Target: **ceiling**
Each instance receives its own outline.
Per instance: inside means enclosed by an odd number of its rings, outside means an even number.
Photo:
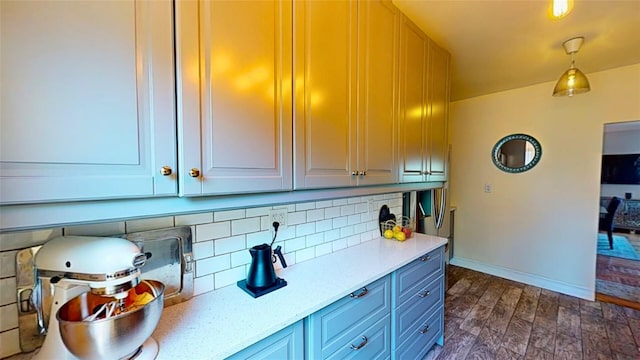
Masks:
[[[571,60],[561,45],[565,40],[579,36],[585,37],[582,47],[575,57],[577,67],[587,75],[591,73],[622,66],[640,63],[640,0],[575,0],[573,10],[563,19],[553,20],[548,17],[549,0],[393,0],[394,4],[400,9],[437,43],[448,50],[452,56],[451,101],[458,100],[555,80],[569,67]],[[554,88],[549,87],[549,97]]]

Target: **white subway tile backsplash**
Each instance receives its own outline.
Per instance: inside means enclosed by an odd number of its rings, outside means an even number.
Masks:
[[[355,204],[355,212],[358,213],[365,213],[369,211],[368,203],[364,202],[362,203]]]
[[[284,244],[284,252],[287,253],[292,253],[298,250],[305,248],[305,246],[306,242],[305,237],[300,237],[294,239],[285,241]]]
[[[252,247],[258,245],[265,243],[271,243],[273,231],[261,231],[253,233],[246,235],[246,247],[247,249]],[[277,239],[282,241],[281,236],[284,231],[279,230]]]
[[[16,258],[17,251],[9,251],[5,252],[0,252],[0,278],[11,277],[16,276],[16,272],[15,265],[16,261],[15,256]]]
[[[316,232],[322,232],[327,231],[332,229],[332,220],[330,219],[324,219],[326,220],[316,221]]]
[[[231,231],[232,235],[246,234],[261,231],[261,223],[259,217],[252,217],[248,218],[233,220],[231,222]]]
[[[271,207],[267,206],[268,207],[264,207],[250,208],[246,209],[246,217],[257,217],[268,216],[271,210]]]
[[[220,211],[214,212],[214,222],[216,222],[228,220],[232,220],[244,218],[246,213],[245,209],[236,209],[234,210],[230,210]]]
[[[16,302],[16,277],[10,277],[8,278],[0,279],[0,306],[10,304]]]
[[[328,231],[324,232],[325,243],[327,242],[331,242],[337,240],[340,236],[340,229],[338,228],[339,229],[335,229]]]
[[[324,209],[314,209],[312,210],[308,210],[306,216],[308,222],[322,220],[324,219]]]
[[[218,272],[214,274],[214,279],[215,290],[229,285],[234,284],[240,279],[246,276],[244,266],[241,266]]]
[[[230,253],[243,249],[247,249],[246,242],[246,235],[240,235],[214,240],[214,251],[216,256],[219,255]]]
[[[175,216],[175,226],[184,226],[204,224],[213,222],[213,212],[208,212],[204,213],[192,214],[187,215],[183,215]]]
[[[291,226],[304,223],[307,221],[306,214],[307,216],[306,211],[300,211],[296,212],[292,212],[288,213],[287,218],[288,225],[286,226]]]
[[[315,209],[316,205],[315,202],[306,202],[304,203],[299,203],[295,204],[295,211],[302,211],[306,210]]]
[[[14,354],[20,353],[21,351],[19,344],[19,332],[17,328],[9,331],[4,332],[0,332],[0,358],[7,357]]]
[[[332,252],[332,244],[330,243],[325,243],[315,247],[315,253],[316,257],[328,254]]]
[[[125,228],[127,233],[130,233],[144,231],[158,229],[173,227],[174,225],[174,219],[171,215],[170,217],[164,217],[144,219],[134,220],[130,220],[125,222]]]
[[[124,220],[119,222],[114,222],[94,224],[73,226],[67,227],[64,228],[64,236],[109,236],[118,234],[122,234],[126,232],[125,228],[125,224]]]
[[[208,224],[198,225],[196,226],[195,241],[202,241],[216,239],[226,237],[231,235],[231,227],[229,221],[225,221],[221,222],[216,222]]]
[[[320,232],[315,232],[317,233],[311,234],[306,236],[306,247],[313,247],[317,245],[322,244],[324,241],[324,234]]]
[[[213,273],[205,276],[197,277],[194,280],[194,295],[198,295],[213,291],[214,289],[214,277]]]
[[[194,256],[195,260],[198,260],[214,256],[214,241],[210,240],[209,241],[197,242],[192,244],[192,249]]]
[[[16,250],[39,245],[52,238],[62,235],[62,227],[57,229],[48,229],[32,231],[25,231],[10,233],[0,233],[0,251]]]
[[[312,248],[306,248],[295,252],[297,264],[304,261],[309,260],[315,257],[315,248],[311,247]]]
[[[297,237],[303,236],[315,233],[316,231],[314,222],[310,222],[312,223],[307,223],[301,224],[296,226],[295,232]]]
[[[316,204],[316,209],[325,208],[333,206],[333,201],[331,200],[325,200],[321,201],[317,201]]]
[[[325,208],[325,219],[340,217],[341,216],[341,212],[340,207],[331,207],[329,208]]]
[[[343,227],[348,225],[348,221],[347,217],[340,217],[332,219],[334,220],[332,225],[334,229]]]
[[[334,199],[333,202],[333,206],[338,206],[347,205],[348,203],[348,199],[344,198],[340,199]]]
[[[352,226],[346,226],[341,228],[340,229],[340,237],[344,238],[347,237],[348,237],[354,234],[354,227]]]
[[[349,247],[357,245],[361,243],[360,234],[356,234],[349,236],[347,239],[347,246]]]
[[[248,249],[243,249],[243,250],[232,253],[231,254],[231,266],[232,268],[248,264],[251,262],[251,256]]]
[[[361,222],[361,218],[360,214],[353,214],[355,215],[350,215],[347,217],[347,221],[348,225],[353,225],[358,224]]]
[[[333,252],[343,249],[347,247],[347,240],[343,238],[342,238],[332,242],[333,250]]]
[[[351,215],[355,213],[355,207],[352,203],[351,205],[344,205],[340,207],[340,210],[341,216],[346,216]]]
[[[244,278],[251,260],[248,248],[264,243],[270,244],[274,234],[269,215],[272,209],[284,209],[287,213],[287,225],[279,228],[274,246],[282,245],[285,258],[289,266],[379,237],[378,216],[379,208],[386,204],[395,215],[401,217],[402,193],[395,193],[370,196],[364,196],[262,207],[202,213],[159,218],[74,226],[62,228],[0,234],[0,304],[4,305],[0,319],[3,331],[0,335],[0,357],[19,353],[15,297],[15,273],[14,266],[16,250],[41,244],[47,240],[63,234],[103,236],[175,226],[191,226],[193,231],[195,267],[194,294],[198,295],[233,284]],[[375,203],[376,211],[369,211],[369,199]],[[279,261],[275,265],[279,270],[281,266]]]
[[[203,259],[196,261],[196,277],[212,274],[216,272],[226,270],[230,268],[230,254],[226,254],[218,256]]]
[[[0,306],[0,331],[6,331],[18,327],[18,321],[17,310],[16,306],[8,305]]]

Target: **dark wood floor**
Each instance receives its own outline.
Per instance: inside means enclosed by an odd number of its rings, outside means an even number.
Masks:
[[[424,359],[439,359],[593,359],[638,360],[640,356],[640,311],[617,305],[598,301],[592,302],[462,268],[447,265],[447,290],[445,298],[445,347],[436,346]]]

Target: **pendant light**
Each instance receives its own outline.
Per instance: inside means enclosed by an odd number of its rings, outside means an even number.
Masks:
[[[562,44],[567,54],[571,55],[571,67],[561,76],[556,85],[553,92],[553,96],[571,96],[590,91],[590,85],[588,80],[584,74],[580,70],[575,67],[574,60],[574,54],[578,52],[584,40],[584,37],[578,37],[567,40]]]

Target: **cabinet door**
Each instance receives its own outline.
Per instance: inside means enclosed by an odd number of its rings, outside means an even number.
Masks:
[[[425,126],[427,113],[426,104],[426,89],[428,37],[404,15],[401,21],[400,82],[399,146],[400,166],[400,177],[402,182],[425,181],[425,175],[424,161],[426,154]]]
[[[357,170],[366,174],[358,176],[358,185],[368,185],[393,183],[397,181],[397,111],[399,19],[399,11],[388,1],[375,0],[359,2],[359,57],[358,72],[359,76],[358,99],[358,153]]]
[[[175,174],[161,175],[160,169],[166,165],[173,173],[176,168],[172,5],[171,1],[0,1],[0,14],[2,51],[0,57],[0,200],[3,204],[114,198],[161,195],[175,195],[177,186]]]
[[[270,336],[227,358],[227,360],[239,360],[244,359],[259,360],[263,359],[282,360],[294,360],[303,359],[305,354],[304,345],[304,329],[303,321],[301,320],[296,323]]]
[[[295,168],[294,189],[345,186],[356,185],[356,176],[352,176],[352,171],[356,171],[356,113],[355,104],[357,33],[357,1],[301,1],[295,3],[295,24],[294,41],[296,49],[294,56],[296,101],[295,102],[295,145],[294,158]]]
[[[449,54],[443,49],[437,46],[433,41],[429,41],[429,72],[428,76],[429,86],[428,97],[429,111],[428,124],[429,122],[428,135],[429,143],[427,160],[428,181],[447,181],[448,153],[448,116],[449,94]]]
[[[180,195],[192,195],[288,190],[292,188],[292,138],[291,79],[292,63],[292,7],[290,1],[256,1],[176,1],[177,15],[178,67],[178,111],[180,171]]]

